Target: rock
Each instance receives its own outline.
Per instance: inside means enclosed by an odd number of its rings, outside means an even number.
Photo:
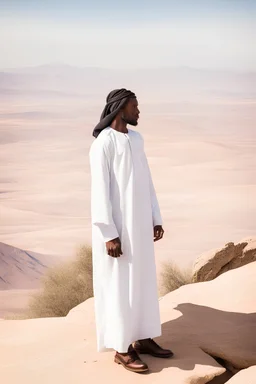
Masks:
[[[162,298],[161,302],[163,326],[163,334],[167,333],[171,343],[177,342],[179,346],[184,343],[188,348],[189,344],[199,346],[201,350],[213,357],[222,359],[236,370],[248,367],[256,363],[256,301],[252,293],[256,291],[256,262],[254,262],[242,267],[228,272],[211,281],[202,283],[196,283],[184,286]],[[174,312],[169,312],[170,306],[169,300],[176,313],[177,318],[169,321]],[[179,339],[182,333],[182,340]]]
[[[224,248],[213,251],[208,252],[203,254],[198,257],[194,265],[193,270],[193,282],[199,282],[208,281],[213,279],[225,272],[242,266],[252,262],[256,260],[256,238],[249,238],[237,244],[231,243],[226,244]]]
[[[228,379],[227,384],[255,384],[256,382],[256,366],[252,366],[252,367],[242,370],[229,380]]]
[[[113,362],[114,352],[97,353],[96,348],[96,337],[94,317],[94,302],[92,298],[72,309],[66,317],[23,320],[5,320],[0,322],[0,344],[1,356],[0,365],[1,379],[4,383],[13,384],[19,383],[34,384],[58,383],[65,384],[75,383],[82,384],[89,380],[110,384],[130,384],[130,382],[154,384],[172,383],[177,384],[203,384],[211,382],[224,384],[223,377],[229,377],[223,365],[235,372],[243,368],[250,368],[245,371],[241,371],[232,377],[230,384],[253,384],[246,381],[231,381],[253,370],[249,367],[256,364],[256,303],[252,293],[256,291],[256,262],[225,273],[212,281],[187,285],[162,297],[160,301],[160,309],[162,324],[162,336],[155,340],[164,347],[171,348],[175,356],[170,359],[159,359],[143,354],[143,358],[150,368],[150,374],[140,375],[129,372]]]

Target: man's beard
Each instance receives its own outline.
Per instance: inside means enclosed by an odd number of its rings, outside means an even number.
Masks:
[[[123,114],[122,119],[125,123],[133,126],[137,126],[138,125],[138,121],[135,119],[130,119],[126,118]]]

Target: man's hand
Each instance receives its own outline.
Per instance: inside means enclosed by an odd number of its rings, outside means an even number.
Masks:
[[[108,255],[116,258],[123,254],[121,248],[121,242],[119,238],[118,236],[118,238],[111,240],[107,242],[106,241],[106,246]]]
[[[154,242],[159,240],[162,239],[164,232],[164,231],[161,225],[158,225],[154,227]]]

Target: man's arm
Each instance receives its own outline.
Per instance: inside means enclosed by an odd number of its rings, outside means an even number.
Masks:
[[[91,171],[91,210],[92,224],[98,226],[101,232],[107,248],[108,253],[110,256],[117,257],[122,254],[120,241],[118,232],[112,216],[112,204],[110,200],[110,177],[109,158],[109,154],[103,142],[98,141],[91,150],[89,154]]]

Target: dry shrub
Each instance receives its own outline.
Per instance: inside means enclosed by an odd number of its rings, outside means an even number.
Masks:
[[[183,285],[189,284],[192,283],[192,269],[188,268],[184,269],[182,269],[175,264],[175,263],[168,261],[169,262],[164,262],[162,265],[161,279],[160,288],[160,293],[162,296],[168,293],[177,289]]]
[[[30,318],[66,316],[71,309],[93,296],[92,267],[92,252],[90,247],[82,246],[78,251],[76,260],[57,267],[50,268],[43,278],[43,290],[33,296],[29,304],[28,313]]]
[[[31,318],[28,313],[19,313],[17,314],[11,313],[4,315],[4,320],[25,320]]]

